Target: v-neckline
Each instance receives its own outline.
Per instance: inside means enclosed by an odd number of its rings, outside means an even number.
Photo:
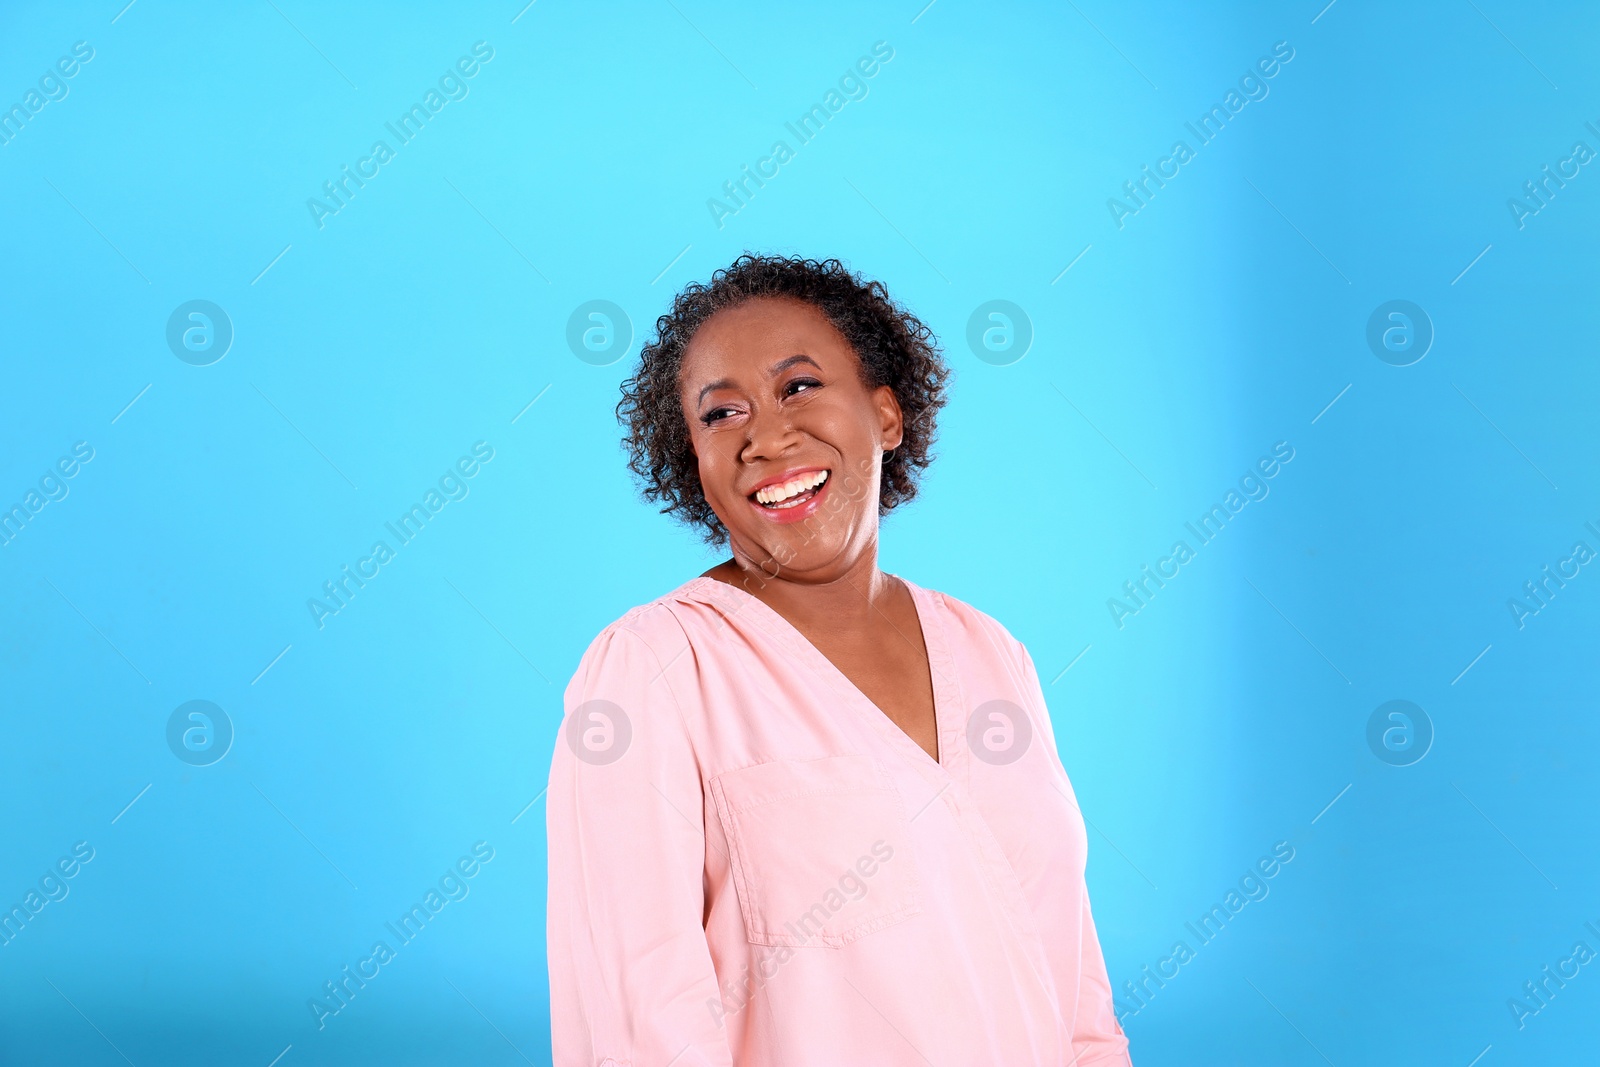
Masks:
[[[884,733],[907,757],[928,768],[951,772],[956,741],[953,731],[959,731],[959,724],[952,718],[957,704],[953,667],[942,624],[926,590],[901,576],[887,572],[888,576],[904,583],[911,595],[927,655],[934,706],[935,730],[939,755],[937,761],[783,615],[749,591],[705,575],[690,580],[685,589],[704,583],[722,589],[751,607],[769,630],[811,662],[813,668],[858,704],[880,733]]]

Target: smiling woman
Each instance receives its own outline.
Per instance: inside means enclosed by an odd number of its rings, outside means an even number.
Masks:
[[[549,783],[549,955],[554,1062],[559,1066],[902,1063],[1128,1065],[1127,1042],[1117,1023],[1084,883],[1087,838],[1030,655],[996,620],[965,604],[877,568],[880,518],[912,499],[929,455],[948,372],[928,327],[838,262],[747,256],[676,297],[617,406],[643,491],[732,557],[613,623],[591,644],[566,691],[566,716]]]

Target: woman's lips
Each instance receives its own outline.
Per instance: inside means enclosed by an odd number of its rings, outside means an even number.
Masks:
[[[816,512],[831,483],[831,470],[821,469],[792,476],[784,480],[766,485],[748,497],[751,505],[764,519],[781,524],[800,522]],[[790,490],[783,498],[769,503],[763,503],[757,499],[757,495],[778,496],[786,489]]]

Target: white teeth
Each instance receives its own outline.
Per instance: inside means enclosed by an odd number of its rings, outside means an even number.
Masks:
[[[800,475],[786,482],[761,489],[754,496],[759,503],[766,505],[775,505],[823,484],[828,479],[828,471],[823,470]]]

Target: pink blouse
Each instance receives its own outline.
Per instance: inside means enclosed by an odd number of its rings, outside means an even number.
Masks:
[[[989,1067],[1130,1065],[1090,912],[1084,877],[1087,841],[1030,655],[998,622],[964,603],[911,584],[932,670],[940,760],[935,762],[778,613],[744,590],[702,576],[624,615],[594,639],[565,692],[566,717],[553,759],[548,792],[549,892],[547,931],[555,1067],[848,1067],[859,1064]]]

